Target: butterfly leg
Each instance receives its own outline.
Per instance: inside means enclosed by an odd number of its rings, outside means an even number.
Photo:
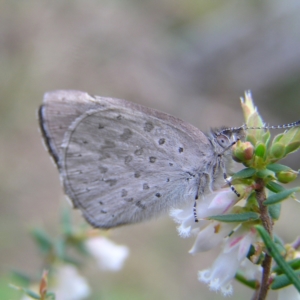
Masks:
[[[207,174],[202,174],[202,176],[199,176],[199,178],[197,186],[197,191],[195,195],[193,209],[194,218],[195,222],[199,222],[197,215],[197,201],[199,197],[199,190],[201,195],[205,194],[204,193],[205,186],[206,186],[208,181],[209,175]]]
[[[197,199],[195,198],[193,209],[194,219],[195,222],[199,222],[198,218],[197,217],[197,210],[196,212],[197,206]]]
[[[218,161],[220,162],[221,170],[222,168],[223,176],[225,181],[231,189],[237,196],[238,197],[240,197],[240,195],[231,183],[231,182],[228,177],[226,173],[225,165],[224,164],[223,160]]]

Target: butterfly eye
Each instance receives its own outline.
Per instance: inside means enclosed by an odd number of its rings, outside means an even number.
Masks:
[[[221,147],[225,148],[229,146],[230,142],[229,138],[227,136],[220,134],[222,135],[219,135],[216,137],[217,141]]]

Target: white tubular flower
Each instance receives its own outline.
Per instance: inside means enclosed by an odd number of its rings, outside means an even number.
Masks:
[[[217,246],[223,242],[225,237],[232,231],[237,224],[235,223],[222,223],[214,221],[207,226],[198,233],[196,240],[193,246],[189,252],[189,253],[194,254],[201,252],[207,251]]]
[[[85,278],[81,276],[78,272],[77,268],[71,265],[64,265],[56,269],[55,280],[55,284],[54,288],[48,290],[55,292],[56,300],[80,300],[85,299],[91,294],[90,288]]]
[[[262,269],[261,265],[259,265],[252,263],[249,259],[245,259],[241,262],[239,272],[240,270],[243,275],[243,276],[249,280],[260,280],[261,278],[262,273]]]
[[[221,291],[224,296],[228,296],[232,294],[233,290],[232,288],[231,281],[234,277],[239,267],[243,261],[245,259],[251,245],[254,241],[256,237],[256,233],[254,229],[249,231],[243,228],[240,228],[226,240],[222,253],[218,257],[211,268],[200,272],[198,277],[200,281],[208,284],[211,290],[216,291]]]
[[[289,286],[279,290],[278,293],[278,300],[286,300],[291,299],[296,300],[300,300],[300,294],[297,290],[293,285],[291,285]]]
[[[193,207],[194,203],[190,203],[182,209],[175,209],[171,210],[170,215],[174,220],[175,222],[180,224],[177,229],[181,237],[189,237],[192,233],[195,234],[200,230],[206,226],[212,223],[212,221],[204,220],[203,219],[209,216],[220,214],[223,214],[229,211],[232,207],[240,199],[232,191],[230,188],[225,188],[218,191],[209,194],[205,196],[202,200],[197,202],[197,217],[199,220],[199,222],[195,223],[195,218],[193,212]]]
[[[200,222],[195,222],[192,203],[181,209],[175,209],[171,211],[171,215],[179,225],[178,229],[180,236],[186,237],[193,233],[197,235],[194,245],[189,252],[193,254],[200,252],[207,251],[223,243],[223,250],[217,258],[210,269],[199,272],[199,280],[209,285],[210,289],[214,291],[219,291],[225,296],[231,295],[233,291],[231,282],[238,270],[243,265],[247,265],[248,262],[246,257],[249,251],[251,244],[255,242],[257,234],[254,228],[246,226],[239,222],[223,222],[207,219],[208,217],[216,215],[223,215],[231,213],[233,206],[242,198],[245,193],[245,189],[242,185],[238,187],[239,192],[242,196],[238,197],[230,188],[225,188],[207,195],[201,200],[197,202],[197,217]],[[253,268],[248,265],[248,269],[245,273],[246,278],[251,277],[256,277],[260,270],[249,261]]]
[[[104,237],[94,237],[86,240],[85,245],[87,250],[97,261],[98,265],[101,270],[114,271],[118,271],[122,269],[124,261],[128,257],[129,253],[129,249],[125,246],[117,245],[108,239]]]

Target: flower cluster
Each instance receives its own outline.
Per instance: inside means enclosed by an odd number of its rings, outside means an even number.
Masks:
[[[222,244],[222,251],[210,269],[199,272],[199,280],[208,284],[211,290],[220,291],[226,296],[232,294],[232,289],[231,282],[240,266],[248,263],[247,255],[250,247],[257,239],[257,235],[256,231],[253,227],[237,222],[223,222],[209,219],[210,216],[219,215],[230,215],[238,210],[236,204],[246,194],[243,190],[243,186],[237,186],[240,196],[239,198],[230,188],[225,188],[207,195],[202,199],[197,207],[197,215],[200,221],[195,223],[192,204],[189,205],[182,209],[173,209],[170,214],[178,224],[179,222],[178,231],[183,238],[192,235],[196,235],[196,239],[194,244],[189,252],[193,254],[200,252],[207,251]],[[258,268],[255,266],[251,275],[257,275]]]
[[[246,168],[234,174],[231,178],[231,182],[234,186],[236,194],[229,188],[223,188],[205,195],[197,203],[197,217],[199,221],[195,222],[193,207],[194,203],[190,203],[180,209],[174,209],[169,213],[178,225],[178,230],[180,237],[196,236],[196,240],[190,251],[191,254],[206,251],[221,245],[222,250],[210,268],[199,272],[198,277],[200,281],[206,283],[212,291],[219,291],[225,296],[233,294],[232,282],[233,278],[243,278],[240,281],[255,289],[259,287],[263,269],[261,265],[262,261],[267,254],[265,243],[257,227],[261,224],[266,225],[269,221],[270,227],[279,218],[281,202],[294,194],[299,188],[285,190],[280,183],[289,183],[297,178],[298,173],[287,166],[277,164],[278,160],[295,151],[300,147],[300,130],[298,122],[277,128],[293,127],[287,131],[278,135],[271,142],[271,136],[253,104],[250,93],[248,91],[242,101],[242,106],[247,124],[240,128],[245,131],[245,139],[237,141],[231,149],[233,158],[237,162],[242,163]],[[293,293],[298,292],[293,286],[280,290],[279,300],[283,291]],[[264,199],[258,199],[257,192],[259,190]],[[272,276],[276,276],[275,270]],[[299,299],[293,297],[288,299]]]

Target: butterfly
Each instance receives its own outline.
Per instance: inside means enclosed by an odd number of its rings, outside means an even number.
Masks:
[[[135,223],[155,217],[173,208],[195,201],[204,194],[217,188],[224,180],[225,172],[232,160],[230,151],[231,145],[244,136],[243,127],[228,129],[223,128],[212,130],[206,134],[195,127],[171,115],[124,100],[90,95],[84,92],[72,90],[57,90],[45,94],[43,102],[39,110],[39,124],[47,148],[57,166],[66,195],[70,198],[75,208],[80,209],[86,220],[94,227],[107,229],[122,225]]]

